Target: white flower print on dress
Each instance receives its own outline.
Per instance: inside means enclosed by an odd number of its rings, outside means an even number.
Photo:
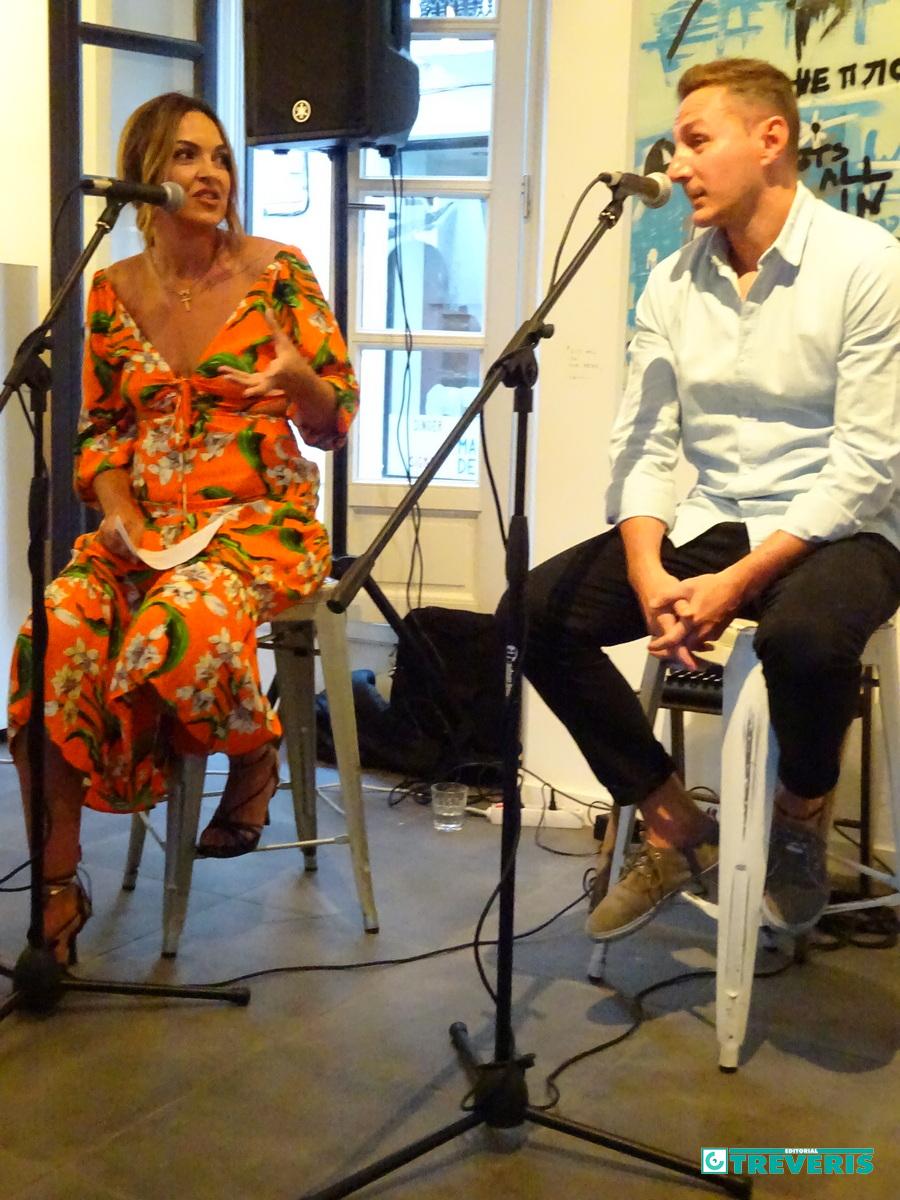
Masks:
[[[175,475],[183,473],[183,457],[181,452],[177,450],[170,450],[158,462],[150,464],[147,469],[149,473],[158,476],[161,485],[167,485]]]
[[[148,429],[141,443],[141,448],[148,454],[152,455],[164,453],[174,449],[175,435],[175,417],[169,417],[161,420]]]
[[[93,648],[88,649],[83,639],[79,637],[74,644],[64,650],[64,654],[72,659],[72,667],[91,676],[99,674],[99,651]]]
[[[79,697],[81,690],[81,683],[85,673],[69,665],[65,665],[55,672],[51,680],[52,685],[57,696],[70,696]]]
[[[205,436],[200,454],[201,460],[207,462],[222,455],[227,446],[235,440],[235,435],[228,432],[210,432]]]
[[[217,617],[227,617],[229,610],[222,600],[212,592],[204,592],[202,596],[203,602],[208,609]]]
[[[188,607],[197,601],[200,595],[196,587],[182,578],[176,577],[154,592],[154,598],[171,600],[177,605]]]
[[[82,628],[83,622],[81,618],[76,614],[60,606],[53,609],[54,618],[61,623],[74,628]]]
[[[229,714],[227,718],[228,729],[243,733],[252,733],[259,727],[260,723],[258,714],[254,707],[243,699]]]
[[[332,326],[325,314],[318,310],[314,310],[308,317],[308,323],[313,327],[319,331],[326,334],[331,332]]]
[[[215,707],[215,691],[211,689],[198,689],[191,685],[187,685],[175,690],[176,699],[184,703],[190,702],[193,716],[209,712]]]
[[[131,353],[128,358],[133,368],[142,368],[144,372],[148,374],[156,371],[171,373],[168,364],[149,342],[143,341],[141,351]]]
[[[245,646],[241,640],[232,641],[229,629],[224,625],[218,634],[211,635],[208,639],[214,653],[220,662],[234,668],[241,666],[241,652]]]
[[[265,474],[267,479],[276,486],[286,489],[290,484],[302,482],[302,476],[295,470],[292,467],[286,466],[273,466],[266,469]]]
[[[218,679],[219,673],[219,660],[214,654],[206,653],[199,658],[195,668],[194,678],[199,683],[213,683]]]
[[[161,625],[155,629],[146,637],[139,634],[133,635],[123,648],[120,658],[120,662],[126,672],[140,674],[160,664],[163,659],[161,650],[153,644],[154,640],[160,637],[165,630],[165,626]]]
[[[182,565],[178,571],[178,576],[185,580],[191,581],[202,587],[209,587],[213,581],[213,574],[209,564],[202,562],[196,562]]]

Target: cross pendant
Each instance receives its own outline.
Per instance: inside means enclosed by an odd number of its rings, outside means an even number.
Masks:
[[[178,298],[188,312],[190,311],[191,293],[190,289],[185,288],[177,292]]]

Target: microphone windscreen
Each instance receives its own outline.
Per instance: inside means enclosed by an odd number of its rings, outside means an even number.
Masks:
[[[184,205],[186,198],[185,192],[181,185],[173,181],[166,181],[161,185],[167,194],[167,199],[163,206],[166,211],[171,212],[176,212]]]
[[[646,178],[653,180],[658,189],[657,195],[653,198],[649,198],[645,199],[645,204],[651,208],[658,208],[664,206],[670,199],[672,192],[672,183],[667,174],[660,172],[652,172],[647,175]]]

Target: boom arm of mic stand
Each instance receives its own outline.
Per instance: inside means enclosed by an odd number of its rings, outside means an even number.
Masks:
[[[541,339],[552,335],[552,327],[545,325],[544,320],[604,234],[619,221],[625,197],[615,197],[601,213],[593,230],[532,316],[519,329],[489,369],[482,387],[415,482],[391,514],[366,551],[358,556],[342,577],[327,603],[333,612],[344,613],[371,573],[376,561],[399,527],[414,507],[475,416],[480,412],[503,379],[507,363],[525,349],[533,349]]]

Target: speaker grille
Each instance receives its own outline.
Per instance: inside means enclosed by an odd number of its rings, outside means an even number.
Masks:
[[[405,142],[418,108],[418,70],[401,47],[390,44],[404,23],[393,19],[398,0],[244,0],[246,137],[249,144],[306,141],[320,146],[349,141],[361,145]]]

